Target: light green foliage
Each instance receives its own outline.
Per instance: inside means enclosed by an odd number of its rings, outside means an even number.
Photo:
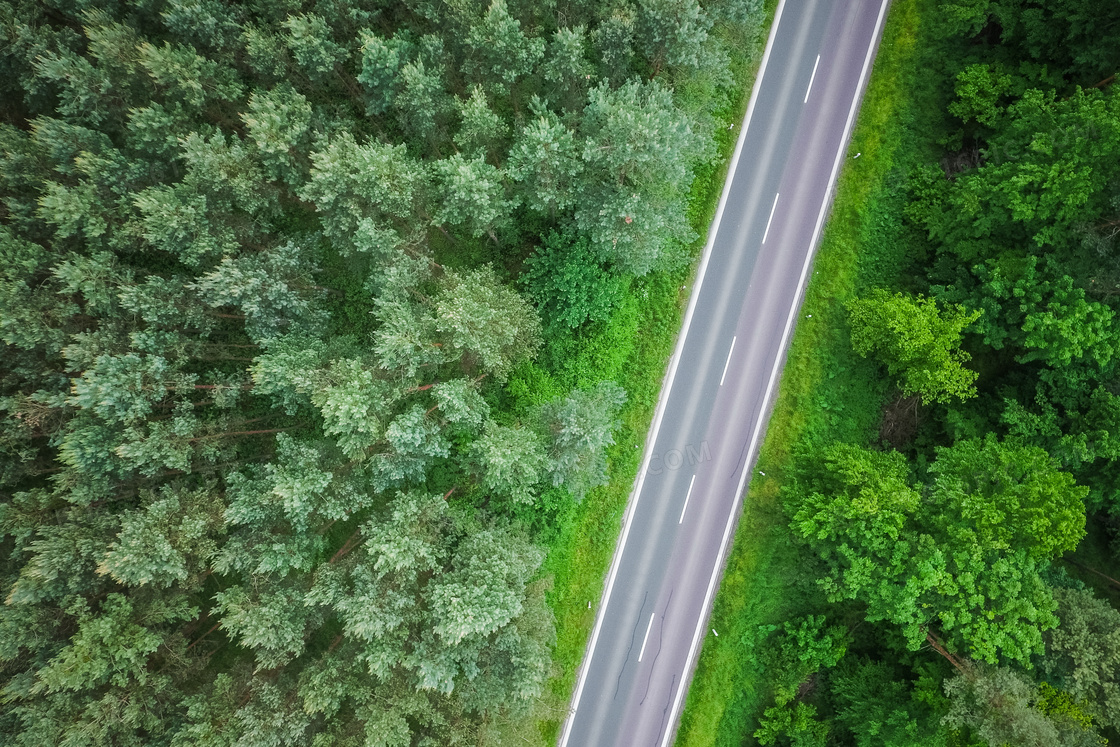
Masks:
[[[472,444],[472,455],[478,466],[484,487],[496,495],[506,497],[515,503],[530,504],[535,501],[538,487],[546,475],[547,458],[544,439],[532,429],[502,426],[490,420],[479,438]]]
[[[200,107],[210,99],[231,101],[241,97],[242,86],[234,79],[232,70],[200,55],[191,47],[166,43],[161,48],[145,41],[139,48],[139,63],[155,83],[164,89],[170,97],[183,102],[192,107]]]
[[[552,216],[574,204],[576,186],[583,169],[583,163],[573,132],[553,113],[545,111],[531,120],[517,132],[507,167],[508,172],[521,186],[519,194],[529,209]]]
[[[989,161],[976,171],[962,177],[950,195],[950,204],[928,223],[932,235],[952,245],[965,245],[999,238],[1032,243],[1039,248],[1062,246],[1080,223],[1095,220],[1109,210],[1107,186],[1120,172],[1116,157],[1120,140],[1120,97],[1113,92],[1079,91],[1064,100],[1039,90],[1027,90],[1020,99],[1009,106],[1001,128],[988,144]]]
[[[460,127],[454,137],[455,144],[468,154],[480,154],[485,158],[507,134],[509,127],[491,108],[481,87],[477,86],[471,90],[469,98],[457,102],[460,121]]]
[[[578,25],[574,27],[563,26],[557,28],[553,36],[549,41],[546,59],[542,66],[546,81],[554,85],[558,102],[570,110],[582,103],[584,92],[590,87],[589,82],[595,69],[587,57],[588,45],[587,30],[585,26]]]
[[[490,408],[479,392],[474,381],[460,378],[436,384],[433,388],[433,397],[443,417],[451,424],[466,431],[476,432],[482,428],[483,422],[488,416]]]
[[[13,745],[269,747],[280,745],[477,745],[540,702],[555,634],[540,550],[525,536],[560,536],[571,495],[601,483],[623,393],[593,385],[632,358],[642,303],[629,297],[619,320],[608,312],[625,279],[603,272],[614,244],[642,270],[688,232],[683,210],[704,107],[677,102],[668,83],[633,67],[637,8],[573,4],[552,14],[526,3],[409,2],[393,10],[354,3],[229,3],[214,0],[108,3],[0,2],[0,205],[0,411],[0,579],[7,604],[0,606],[0,734]],[[579,244],[551,298],[578,288],[575,314],[607,325],[571,357],[574,374],[530,398],[550,405],[543,419],[505,386],[541,347],[541,321],[512,278],[544,232],[596,220],[604,204],[607,229]],[[675,49],[678,30],[695,42],[704,14],[688,4],[656,43]],[[598,54],[624,63],[601,80]]]
[[[581,128],[586,176],[576,202],[575,217],[580,231],[588,235],[600,257],[635,275],[648,272],[671,241],[689,241],[693,236],[680,208],[691,179],[690,160],[699,156],[700,144],[686,116],[676,108],[669,91],[658,82],[644,83],[632,81],[615,90],[604,84],[591,89]]]
[[[782,738],[782,744],[788,744],[794,747],[824,747],[828,744],[829,726],[817,718],[817,711],[814,706],[798,701],[791,707],[783,707],[775,706],[767,709],[759,722],[759,728],[752,734],[761,745],[774,745]]]
[[[539,593],[526,586],[542,559],[542,554],[523,537],[507,529],[473,527],[464,523],[439,496],[403,492],[395,498],[385,515],[363,524],[364,548],[318,568],[308,604],[331,605],[342,615],[345,644],[379,682],[401,686],[400,677],[413,681],[422,690],[450,693],[465,690],[465,701],[479,710],[493,709],[512,696],[511,707],[532,698],[547,670],[547,657],[541,656],[552,635],[552,624]],[[369,686],[359,680],[357,692],[342,697],[354,697]],[[327,695],[320,684],[317,699]]]
[[[776,675],[773,687],[775,704],[765,710],[753,735],[762,745],[788,744],[794,747],[825,747],[830,730],[829,724],[817,718],[817,708],[797,698],[799,688],[821,670],[826,670],[836,665],[845,654],[850,640],[849,631],[841,626],[828,626],[824,615],[811,615],[783,624],[772,647],[763,655],[765,667]]]
[[[1038,574],[1045,561],[1074,546],[1082,533],[1085,490],[1056,468],[1041,450],[1015,447],[991,439],[982,443],[966,442],[942,451],[930,471],[935,477],[925,502],[908,483],[906,462],[898,453],[877,453],[840,443],[825,451],[825,471],[810,493],[798,501],[792,525],[835,569],[821,584],[831,600],[858,599],[866,604],[868,620],[889,620],[901,626],[911,648],[921,645],[928,625],[936,624],[950,634],[954,647],[980,660],[994,662],[1001,657],[1022,661],[1041,650],[1041,629],[1054,626],[1052,596]]]
[[[435,584],[430,597],[435,621],[434,632],[441,637],[446,645],[457,645],[468,637],[487,636],[506,625],[522,611],[523,584],[544,558],[541,551],[520,538],[504,537],[493,529],[471,535],[462,542],[451,559],[451,572],[441,577]]]
[[[1075,286],[1072,278],[1061,273],[1053,262],[1028,257],[1021,263],[1002,265],[994,261],[974,269],[975,275],[983,284],[976,293],[986,312],[975,327],[986,343],[997,349],[1012,345],[1021,350],[1017,357],[1020,362],[1041,361],[1052,367],[1068,366],[1076,361],[1105,366],[1116,356],[1114,312],[1108,305],[1087,298],[1086,290]]]
[[[699,67],[707,52],[704,47],[712,22],[697,0],[638,0],[638,37],[641,41],[647,58],[655,71],[663,65],[674,67]]]
[[[544,53],[544,40],[528,36],[521,30],[519,21],[511,15],[505,0],[492,0],[481,22],[472,24],[466,42],[471,54],[465,67],[465,72],[484,83],[489,88],[498,93],[504,93],[523,76],[530,72]]]
[[[314,302],[318,290],[311,278],[316,269],[306,258],[307,250],[300,245],[290,242],[270,250],[233,259],[226,258],[210,272],[203,275],[189,287],[197,292],[204,303],[212,307],[231,306],[239,308],[245,315],[246,333],[256,342],[266,341],[287,333],[315,334],[325,320],[323,313]]]
[[[959,347],[962,330],[981,316],[979,311],[968,313],[960,305],[939,309],[935,299],[906,296],[898,292],[893,296],[881,289],[875,289],[864,298],[849,302],[848,308],[853,350],[864,356],[873,355],[885,365],[891,375],[900,379],[900,387],[905,395],[919,395],[924,402],[948,402],[955,398],[966,399],[975,396],[974,384],[977,374],[963,366],[971,357]]]
[[[212,226],[207,219],[207,200],[205,195],[193,194],[184,188],[152,187],[136,194],[133,202],[142,215],[143,237],[156,249],[169,253],[188,266],[198,266],[221,255],[235,246],[234,237],[220,226]]]
[[[956,77],[956,100],[950,103],[948,107],[949,113],[966,123],[973,121],[988,127],[994,127],[1005,109],[1000,104],[1001,99],[1011,91],[1012,77],[988,64],[977,63],[966,67]]]
[[[1089,489],[1078,485],[1069,473],[1059,471],[1052,458],[1039,447],[1015,447],[990,435],[983,441],[962,441],[949,448],[939,449],[937,461],[929,467],[933,479],[931,499],[937,510],[954,517],[960,523],[946,528],[962,546],[972,545],[1000,550],[1022,549],[1035,560],[1057,557],[1076,548],[1084,534],[1085,514],[1084,499]]]
[[[433,68],[422,59],[403,65],[399,74],[400,88],[393,101],[393,106],[398,116],[399,123],[406,132],[421,141],[432,142],[442,134],[453,108],[453,98],[447,93],[442,71],[437,67]]]
[[[357,359],[335,359],[324,369],[311,394],[311,401],[320,411],[324,419],[324,433],[337,437],[337,443],[344,453],[353,458],[378,442],[385,435],[387,409],[399,395],[398,387],[378,379]]]
[[[121,688],[133,678],[142,685],[149,677],[147,666],[150,657],[160,645],[162,636],[140,624],[157,625],[163,622],[189,619],[195,615],[182,598],[168,607],[158,603],[149,609],[139,610],[122,594],[112,593],[107,596],[98,613],[83,607],[77,611],[78,628],[70,643],[45,667],[37,672],[32,692],[57,692],[61,690],[88,690],[110,683]]]
[[[217,592],[214,597],[222,616],[221,626],[242,645],[254,652],[258,667],[268,669],[281,666],[300,654],[304,650],[306,629],[313,623],[313,611],[303,604],[303,591],[292,586],[273,586],[273,590],[259,591],[237,584],[224,591]]]
[[[157,403],[176,390],[192,389],[197,377],[175,371],[162,357],[129,354],[122,356],[100,355],[72,384],[72,394],[67,401],[67,405],[90,410],[108,422],[130,422],[146,418]]]
[[[367,219],[380,230],[393,231],[395,220],[401,220],[413,215],[416,201],[420,198],[426,182],[423,170],[409,158],[403,145],[393,146],[372,142],[360,146],[348,131],[333,138],[326,147],[311,154],[312,164],[311,177],[300,193],[301,197],[314,203],[322,216],[323,230],[341,252],[362,251],[362,245],[356,242],[355,233]]]
[[[300,14],[287,17],[283,25],[289,32],[287,44],[300,68],[314,80],[321,80],[338,65],[346,61],[350,54],[346,50],[331,39],[331,30],[323,18],[314,14]]]
[[[408,52],[408,46],[395,38],[387,40],[364,30],[361,34],[361,71],[356,78],[366,90],[367,96],[366,113],[372,115],[378,115],[389,109],[393,102],[396,92],[396,78]]]
[[[240,114],[271,178],[286,181],[291,187],[298,187],[304,178],[300,166],[294,154],[305,150],[312,109],[306,98],[287,84],[280,84],[274,89],[252,93],[249,98],[248,111]]]
[[[503,382],[517,362],[533,355],[540,344],[540,322],[534,310],[512,289],[500,282],[491,267],[485,266],[476,270],[458,272],[447,271],[440,294],[435,300],[436,330],[447,337],[449,345],[470,357],[476,357],[483,371]]]
[[[616,384],[608,381],[600,383],[591,390],[577,390],[564,399],[548,403],[541,408],[541,422],[549,444],[550,470],[554,485],[562,485],[570,490],[577,498],[582,499],[590,489],[606,482],[606,447],[613,443],[613,432],[618,426],[617,414],[626,400],[626,391]]]
[[[496,228],[507,221],[511,206],[505,195],[505,188],[499,171],[479,157],[467,159],[457,154],[439,161],[432,165],[436,184],[436,209],[433,216],[434,223],[462,226],[472,235],[478,237],[488,233],[493,236]]]
[[[98,568],[99,573],[109,575],[119,583],[134,586],[149,584],[161,587],[184,582],[192,575],[205,573],[217,551],[217,541],[225,531],[220,500],[210,485],[196,491],[175,491],[168,486],[149,496],[143,509],[127,512],[122,518],[121,529]]]

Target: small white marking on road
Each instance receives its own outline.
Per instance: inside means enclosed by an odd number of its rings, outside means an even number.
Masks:
[[[682,524],[689,500],[693,488],[696,475],[694,474],[691,479],[688,491],[686,495],[686,499],[684,503],[678,524]]]
[[[820,55],[818,55],[816,59],[812,73],[803,103],[807,103],[813,84],[817,70],[820,60]]]
[[[762,241],[762,244],[765,244],[766,239],[768,235],[780,193],[776,193],[775,199],[772,208],[767,224]]]
[[[720,382],[720,386],[723,385],[732,355],[734,348],[735,342],[738,336],[734,336],[727,357],[721,378]]]
[[[647,628],[641,649],[639,655],[638,662],[641,662],[643,657],[646,645],[648,641],[648,637],[655,617],[655,613],[651,613],[651,615]]]

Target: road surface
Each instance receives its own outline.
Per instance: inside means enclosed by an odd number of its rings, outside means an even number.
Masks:
[[[694,288],[628,509],[559,743],[560,747],[665,747],[673,738],[700,642],[718,640],[707,626],[711,603],[758,446],[830,198],[879,37],[888,0],[781,0]]]

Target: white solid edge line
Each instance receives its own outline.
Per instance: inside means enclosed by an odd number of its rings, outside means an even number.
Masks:
[[[806,92],[803,103],[807,103],[813,84],[817,70],[820,60],[820,55],[818,54],[811,76]]]
[[[686,495],[686,499],[683,506],[678,523],[679,524],[683,523],[683,518],[684,518],[687,507],[693,488],[696,477],[695,473],[691,478],[688,491]]]
[[[732,356],[737,336],[733,336],[733,338],[727,357],[720,381],[720,386],[723,385]]]
[[[639,664],[642,660],[648,639],[648,638],[656,612],[652,613],[643,639],[643,643],[639,655],[638,660]]]
[[[695,631],[678,689],[668,716],[668,725],[661,747],[667,747],[670,739],[675,733],[675,720],[685,688],[684,683],[697,651],[697,647],[707,622],[706,615],[722,564],[722,560],[750,469],[752,455],[756,446],[762,422],[760,417],[748,446],[747,458],[717,556],[718,560],[708,584],[702,609],[702,616]],[[864,87],[874,52],[878,45],[879,35],[885,13],[890,0],[882,0],[871,44],[867,51],[863,68],[830,176],[829,185],[820,209],[811,242],[811,249],[804,264],[798,288],[803,286],[815,252],[815,247],[828,211],[830,197],[850,134],[852,125]],[[789,336],[800,297],[800,292],[791,305],[779,350],[784,351]],[[780,353],[774,364],[763,401],[768,403],[783,357]]]
[[[769,216],[763,238],[761,243],[765,244],[771,225],[772,220],[774,215],[780,194],[781,193],[776,193],[775,199]]]
[[[663,416],[665,407],[691,322],[713,246],[724,211],[748,129],[757,103],[757,96],[763,80],[786,0],[779,0],[759,70],[754,83],[748,107],[717,208],[705,246],[676,347],[674,351],[646,441],[645,452],[625,514],[624,527],[614,553],[593,629],[577,678],[577,684],[557,747],[566,747],[570,735],[572,724],[586,681],[585,675],[594,652],[632,520]]]

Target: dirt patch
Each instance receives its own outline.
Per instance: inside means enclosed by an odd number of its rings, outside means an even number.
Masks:
[[[922,409],[919,395],[915,395],[907,397],[900,395],[884,406],[879,431],[880,440],[896,450],[901,450],[911,442],[917,433],[921,421]]]

